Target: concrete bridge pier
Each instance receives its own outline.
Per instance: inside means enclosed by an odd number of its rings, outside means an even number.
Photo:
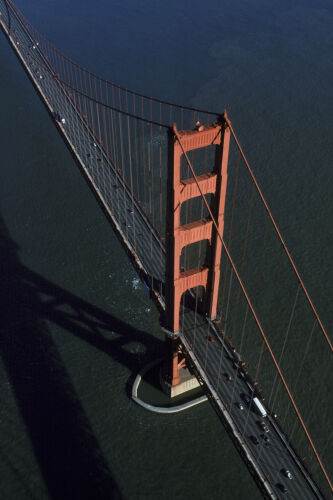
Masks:
[[[196,388],[200,385],[196,377],[192,373],[186,365],[186,360],[182,350],[178,335],[163,328],[165,334],[165,352],[163,364],[160,373],[160,381],[163,391],[172,398],[179,395],[192,390]]]

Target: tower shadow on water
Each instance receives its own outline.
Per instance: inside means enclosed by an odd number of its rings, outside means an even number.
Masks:
[[[50,321],[101,350],[118,362],[135,369],[136,355],[124,349],[127,343],[137,340],[147,346],[158,349],[161,343],[151,336],[137,330],[46,280],[21,264],[17,255],[18,247],[11,239],[4,223],[0,218],[1,283],[0,297],[2,314],[0,329],[0,352],[7,375],[42,475],[51,499],[121,499],[122,495],[114,479],[80,402],[56,346],[46,325],[46,320]],[[119,335],[114,339],[108,339],[101,335],[100,329],[113,331]],[[66,311],[58,310],[59,306],[66,306]],[[108,435],[112,441],[112,426]]]

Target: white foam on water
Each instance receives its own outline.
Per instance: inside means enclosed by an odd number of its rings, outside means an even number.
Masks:
[[[140,279],[138,278],[133,278],[132,283],[132,285],[133,289],[137,290],[139,287],[140,283]]]

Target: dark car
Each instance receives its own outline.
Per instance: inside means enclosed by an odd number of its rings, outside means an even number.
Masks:
[[[262,435],[264,443],[267,445],[271,442],[270,438],[266,435]]]
[[[252,435],[251,437],[250,435],[250,438],[255,445],[258,445],[259,443],[259,441],[256,436]]]
[[[287,493],[288,491],[288,490],[283,484],[279,483],[277,483],[276,486],[279,489],[284,493]]]
[[[241,396],[244,402],[248,405],[250,404],[251,400],[251,398],[247,395],[243,393],[242,395],[241,393]]]

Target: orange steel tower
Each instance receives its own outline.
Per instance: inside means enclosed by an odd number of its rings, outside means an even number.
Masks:
[[[217,232],[210,218],[205,218],[181,225],[181,205],[188,200],[201,196],[197,183],[204,195],[211,193],[213,197],[211,207],[213,215],[218,225],[220,233],[223,235],[227,180],[227,173],[230,138],[230,130],[227,124],[227,116],[225,112],[217,122],[209,126],[197,126],[195,130],[178,131],[175,124],[169,131],[168,170],[166,239],[167,251],[166,274],[166,355],[164,376],[169,385],[176,386],[179,382],[179,321],[181,298],[186,291],[200,286],[204,287],[204,313],[211,319],[216,319],[218,293],[220,277],[220,264],[222,248],[222,243],[217,236]],[[185,179],[181,179],[181,160],[184,153],[202,148],[206,148],[215,144],[215,159],[212,171],[197,176],[196,181],[193,177]],[[208,240],[205,265],[192,269],[182,271],[180,265],[180,259],[183,247],[202,240]]]

